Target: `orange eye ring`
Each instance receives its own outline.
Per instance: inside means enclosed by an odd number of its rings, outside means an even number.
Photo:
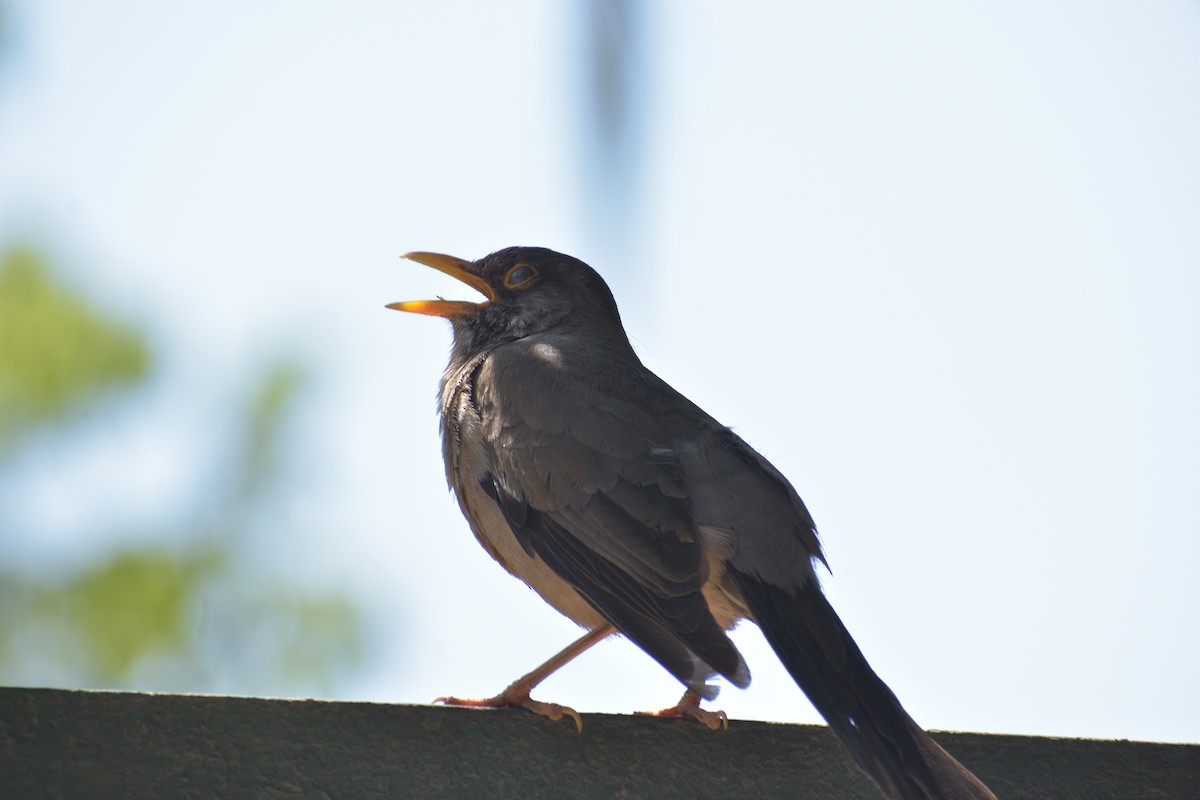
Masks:
[[[526,289],[532,286],[538,275],[538,271],[533,265],[523,262],[515,265],[509,269],[505,275],[503,282],[504,287],[508,289]]]

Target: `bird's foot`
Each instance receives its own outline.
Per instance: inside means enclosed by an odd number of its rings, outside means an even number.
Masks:
[[[687,691],[675,706],[655,712],[638,712],[644,715],[680,718],[691,717],[712,730],[716,730],[720,728],[728,729],[728,715],[723,711],[711,711],[700,708],[701,697],[693,691]]]
[[[583,722],[580,714],[572,708],[558,704],[533,700],[530,696],[530,689],[518,681],[496,696],[484,699],[467,699],[452,697],[439,697],[433,702],[448,705],[481,708],[521,708],[554,721],[560,721],[567,715],[575,722],[578,733],[582,733]]]

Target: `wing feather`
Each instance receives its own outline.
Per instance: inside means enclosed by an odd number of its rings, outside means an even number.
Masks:
[[[607,619],[690,688],[708,697],[715,692],[704,683],[715,672],[741,687],[749,683],[749,672],[739,652],[713,617],[702,592],[708,577],[708,558],[691,513],[687,493],[672,454],[670,436],[630,398],[615,398],[593,390],[584,398],[579,387],[587,382],[560,380],[552,366],[511,346],[491,355],[480,371],[477,396],[492,468],[480,483],[500,506],[510,527],[528,553],[536,554]]]

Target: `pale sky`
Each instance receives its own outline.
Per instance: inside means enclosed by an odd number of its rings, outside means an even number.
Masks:
[[[280,519],[279,566],[304,580],[353,591],[380,614],[373,662],[335,696],[404,703],[493,693],[575,637],[578,630],[492,562],[476,544],[443,483],[434,394],[450,341],[445,323],[383,310],[393,300],[470,295],[448,278],[396,258],[411,249],[475,258],[509,244],[546,245],[586,259],[609,279],[644,362],[761,451],[792,480],[816,517],[833,571],[824,587],[876,670],[926,728],[1200,742],[1200,585],[1200,163],[1200,4],[1183,2],[863,3],[661,3],[652,17],[645,188],[634,250],[611,247],[581,220],[578,37],[569,3],[76,3],[9,2],[18,45],[0,65],[0,245],[25,236],[52,239],[72,281],[159,334],[170,370],[139,420],[125,419],[69,465],[32,457],[19,497],[33,525],[25,540],[6,532],[14,558],[49,559],[103,545],[79,540],[83,521],[96,513],[149,519],[186,494],[190,476],[172,455],[206,437],[196,388],[237,383],[277,351],[314,360],[316,388],[303,425],[320,462],[302,465],[306,497]],[[682,688],[629,642],[603,643],[534,693],[586,711],[626,712],[672,705]],[[726,688],[716,703],[736,719],[819,720],[750,624],[735,633],[755,679],[748,691]]]

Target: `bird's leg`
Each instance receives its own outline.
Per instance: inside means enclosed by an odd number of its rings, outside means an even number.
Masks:
[[[648,715],[663,717],[691,717],[705,725],[711,730],[716,730],[720,728],[728,729],[728,715],[723,711],[710,711],[700,708],[701,696],[689,689],[674,707],[669,708],[656,712],[641,712]]]
[[[564,715],[572,717],[580,733],[582,732],[582,718],[574,709],[557,704],[535,701],[529,696],[532,689],[542,682],[558,669],[600,641],[616,632],[612,625],[604,624],[588,632],[530,672],[515,681],[499,694],[491,698],[481,699],[466,699],[451,697],[439,697],[433,702],[451,705],[490,708],[522,708],[555,721],[561,720]]]

